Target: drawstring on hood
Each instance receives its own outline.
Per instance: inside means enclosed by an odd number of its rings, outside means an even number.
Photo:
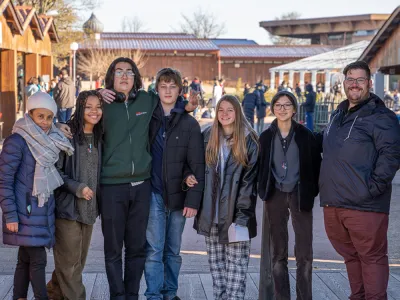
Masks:
[[[332,119],[331,121],[328,125],[327,131],[326,134],[328,136],[332,125],[334,121],[338,114],[335,114]]]
[[[357,115],[354,120],[350,128],[348,135],[344,140],[345,141],[349,138],[354,125],[358,117],[358,115]]]

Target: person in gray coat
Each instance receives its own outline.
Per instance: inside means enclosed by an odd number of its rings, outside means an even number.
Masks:
[[[57,85],[53,93],[53,97],[56,102],[58,109],[57,116],[58,122],[62,123],[66,123],[71,118],[72,110],[75,105],[75,97],[76,89],[73,80],[69,77],[67,69],[62,69],[61,74],[62,74],[62,78]]]

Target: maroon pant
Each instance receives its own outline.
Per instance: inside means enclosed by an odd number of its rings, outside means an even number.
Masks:
[[[325,227],[328,237],[336,251],[344,257],[351,289],[350,300],[386,300],[389,274],[389,269],[387,251],[388,214],[383,213],[367,212],[360,211],[341,208],[324,207],[324,215]]]

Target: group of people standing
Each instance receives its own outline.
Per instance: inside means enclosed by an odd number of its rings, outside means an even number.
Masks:
[[[104,243],[105,264],[111,299],[138,299],[140,280],[144,272],[147,288],[145,294],[147,299],[177,299],[178,280],[182,259],[179,255],[186,218],[195,218],[194,227],[198,234],[205,236],[215,299],[244,299],[251,240],[257,235],[256,204],[258,195],[264,202],[271,243],[272,271],[276,299],[290,299],[288,267],[288,219],[291,214],[295,235],[297,270],[297,299],[312,299],[312,231],[314,199],[319,193],[324,212],[326,230],[334,248],[345,258],[352,294],[349,299],[385,299],[388,280],[387,229],[392,180],[400,164],[400,128],[394,113],[387,109],[379,98],[370,92],[370,73],[368,65],[362,62],[351,63],[344,71],[347,100],[340,105],[323,133],[316,134],[294,121],[298,106],[296,97],[289,91],[278,92],[271,101],[271,110],[277,119],[258,137],[235,96],[223,95],[216,105],[216,117],[211,126],[202,132],[197,121],[189,115],[198,105],[198,94],[192,91],[186,101],[182,96],[184,89],[180,72],[170,68],[160,70],[155,79],[155,93],[144,91],[139,71],[132,59],[120,57],[111,64],[106,74],[104,90],[80,92],[76,102],[76,109],[69,122],[55,126],[52,121],[58,107],[48,94],[39,92],[27,100],[27,114],[15,123],[12,135],[5,140],[0,158],[0,203],[3,213],[3,243],[19,246],[17,267],[15,272],[13,299],[25,299],[30,281],[36,299],[87,299],[82,274],[88,253],[94,223],[100,214]],[[46,249],[54,246],[55,268],[49,283],[45,283]],[[125,246],[124,264],[122,252]]]

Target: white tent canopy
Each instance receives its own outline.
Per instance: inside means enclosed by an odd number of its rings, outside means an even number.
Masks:
[[[365,48],[369,45],[369,41],[361,41],[356,43],[340,48],[331,51],[301,59],[297,61],[272,68],[269,70],[272,71],[278,72],[282,71],[286,72],[291,71],[304,71],[308,72],[313,71],[331,71],[340,70],[350,63],[357,60],[363,52]]]

